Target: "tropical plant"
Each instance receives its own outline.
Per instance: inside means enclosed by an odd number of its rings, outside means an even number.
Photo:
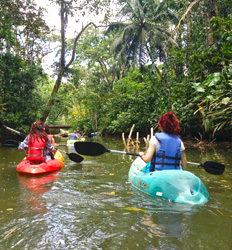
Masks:
[[[204,82],[200,83],[194,83],[192,85],[196,92],[196,97],[192,100],[197,104],[198,108],[195,113],[200,112],[202,119],[202,124],[206,132],[212,132],[212,136],[219,131],[232,130],[232,124],[231,120],[232,114],[232,81],[230,80],[232,76],[232,66],[226,67],[220,72],[214,73],[208,76]]]
[[[111,46],[112,51],[117,55],[118,60],[122,60],[127,67],[131,67],[133,66],[146,64],[150,61],[154,63],[159,58],[162,60],[165,56],[163,48],[168,41],[172,41],[174,43],[168,31],[169,26],[168,22],[171,20],[177,20],[173,12],[169,8],[165,1],[158,4],[154,1],[128,0],[122,1],[124,4],[122,11],[122,15],[124,14],[130,22],[117,22],[110,25],[107,32],[116,32],[115,39]]]
[[[41,111],[42,104],[40,95],[38,90],[39,82],[43,78],[42,69],[33,64],[25,62],[21,60],[21,58],[13,56],[9,53],[0,56],[0,89],[1,101],[4,105],[4,109],[0,115],[2,120],[16,129],[23,131],[28,131],[28,127],[34,120],[38,119],[39,115]]]
[[[11,53],[12,55],[21,57],[25,61],[32,62],[38,65],[41,65],[42,59],[44,56],[50,52],[49,47],[50,34],[50,30],[43,19],[43,14],[45,9],[39,8],[35,5],[34,1],[10,0],[6,1],[0,0],[0,20],[1,18],[0,26],[0,50],[4,53]]]
[[[166,104],[170,101],[164,95],[165,90],[158,83],[154,84],[157,80],[154,75],[151,75],[148,67],[142,74],[139,69],[133,69],[129,70],[126,76],[122,79],[115,82],[115,86],[113,91],[111,95],[106,102],[102,106],[102,119],[103,117],[105,122],[101,121],[101,129],[106,132],[115,133],[121,131],[128,132],[132,125],[132,124],[136,124],[136,130],[142,132],[150,130],[150,127],[156,126],[158,117],[166,110],[168,110],[168,105]]]

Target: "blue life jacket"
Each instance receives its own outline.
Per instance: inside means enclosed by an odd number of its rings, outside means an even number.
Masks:
[[[70,140],[73,140],[77,139],[75,135],[76,135],[76,134],[72,132],[70,136]]]
[[[153,156],[151,163],[150,171],[159,170],[165,170],[176,169],[180,170],[181,168],[180,166],[181,154],[180,150],[181,140],[177,135],[169,134],[161,132],[162,133],[156,133],[155,136],[159,141],[161,146],[159,150]]]

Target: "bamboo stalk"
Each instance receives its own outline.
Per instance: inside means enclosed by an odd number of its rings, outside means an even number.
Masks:
[[[151,131],[151,138],[154,134],[154,128],[152,126]]]
[[[139,142],[140,144],[139,139],[139,132],[137,132],[136,135],[136,142],[135,140],[136,144],[135,146],[137,147],[135,148],[139,148]]]
[[[124,132],[122,134],[122,138],[125,149],[127,145],[128,144],[126,144]]]
[[[135,124],[133,124],[131,128],[130,132],[128,136],[127,143],[127,147],[131,146],[130,145],[130,143],[133,147],[133,143],[131,137],[133,130],[135,126]]]
[[[128,134],[128,139],[131,139],[131,137],[133,130],[135,126],[135,124],[133,124],[130,131],[129,136]]]

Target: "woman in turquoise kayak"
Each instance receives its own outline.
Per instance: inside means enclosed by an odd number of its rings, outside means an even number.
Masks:
[[[162,132],[158,133],[151,137],[148,148],[146,152],[139,152],[140,157],[148,164],[140,170],[144,172],[149,172],[157,170],[163,170],[174,169],[181,170],[181,165],[186,168],[187,162],[185,151],[185,147],[183,142],[179,136],[180,128],[178,120],[176,116],[171,112],[167,112],[160,117],[158,121],[158,125]]]
[[[30,130],[30,132],[23,142],[20,143],[18,149],[22,151],[26,150],[27,148],[27,153],[26,158],[27,160],[37,164],[38,163],[45,161],[51,160],[51,156],[50,158],[48,154],[47,156],[45,151],[46,149],[51,152],[55,152],[56,148],[52,145],[44,129],[44,123],[40,121],[37,121],[32,123]]]

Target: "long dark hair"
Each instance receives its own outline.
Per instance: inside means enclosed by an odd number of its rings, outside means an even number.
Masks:
[[[50,134],[50,130],[48,125],[46,124],[44,124],[44,129],[47,134]]]
[[[43,142],[47,142],[48,140],[47,134],[46,133],[44,129],[44,123],[41,121],[37,121],[33,122],[30,129],[29,138],[30,141],[28,142],[32,143],[37,139],[38,141],[38,137],[39,139],[40,137]]]

